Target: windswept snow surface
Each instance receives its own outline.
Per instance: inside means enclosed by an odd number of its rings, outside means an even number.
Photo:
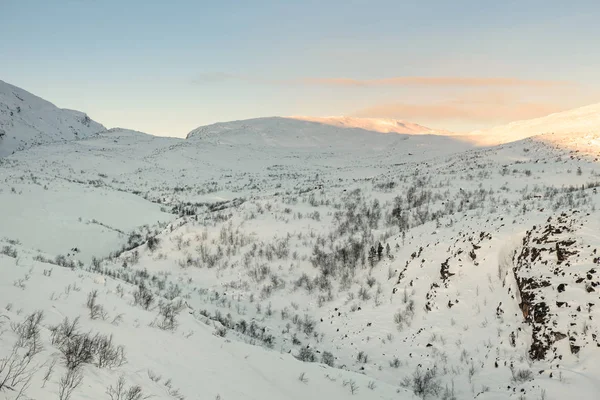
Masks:
[[[113,346],[122,346],[127,361],[106,365],[94,350],[78,369],[84,381],[73,390],[71,400],[108,399],[122,376],[126,388],[138,385],[143,394],[162,399],[472,399],[565,399],[597,400],[600,388],[599,305],[600,215],[598,148],[582,151],[595,137],[589,132],[528,138],[484,149],[449,135],[386,133],[343,125],[278,117],[216,124],[191,131],[187,139],[161,138],[118,128],[81,140],[51,143],[21,151],[0,160],[0,399],[56,399],[68,373],[68,347],[89,332],[99,344],[103,335],[112,335]],[[79,319],[76,335],[60,336],[56,327],[64,318]],[[22,323],[37,309],[45,314],[39,325]]]

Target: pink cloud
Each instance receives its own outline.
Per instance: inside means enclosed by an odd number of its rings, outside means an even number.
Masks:
[[[507,122],[544,116],[556,112],[564,110],[565,108],[554,104],[517,102],[511,103],[471,103],[455,101],[432,104],[408,104],[398,103],[377,105],[360,110],[354,113],[355,116],[364,117],[393,118],[415,121],[462,121],[492,123]]]

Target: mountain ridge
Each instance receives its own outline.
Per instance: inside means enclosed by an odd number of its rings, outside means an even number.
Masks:
[[[86,114],[79,111],[59,108],[50,102],[35,95],[23,89],[0,80],[0,157],[41,144],[65,140],[75,140],[89,137],[107,129],[102,125],[93,120]]]
[[[585,141],[595,146],[600,132],[600,103],[597,103],[532,119],[515,121],[505,125],[463,133],[431,128],[416,123],[398,119],[343,116],[316,117],[312,116],[283,116],[263,117],[214,123],[197,127],[188,133],[184,139],[199,139],[228,144],[260,144],[268,146],[287,146],[305,148],[348,146],[350,141],[356,141],[359,147],[380,141],[382,146],[389,146],[390,137],[372,139],[362,134],[388,134],[393,133],[403,136],[442,136],[479,146],[491,146],[513,142],[531,137],[544,135],[543,140],[559,145],[563,143],[574,148],[585,148],[573,134],[587,134]],[[37,145],[58,141],[88,138],[107,130],[103,125],[91,119],[84,112],[57,107],[52,103],[16,86],[0,80],[0,157]],[[291,131],[292,137],[281,137],[281,131]],[[250,134],[255,134],[256,143],[252,143]],[[329,134],[328,140],[323,139]]]
[[[412,135],[421,134],[446,135],[458,135],[446,130],[430,128],[419,124],[399,119],[385,118],[371,118],[363,117],[341,116],[313,117],[315,116],[290,116],[285,118],[316,122],[340,127],[355,128],[359,128],[371,131],[383,133],[414,134]]]

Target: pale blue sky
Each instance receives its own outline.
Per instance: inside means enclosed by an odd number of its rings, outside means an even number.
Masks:
[[[600,54],[597,50],[600,36],[600,4],[596,1],[444,1],[376,1],[328,0],[312,1],[70,0],[0,0],[0,78],[54,102],[58,106],[82,110],[108,127],[121,126],[156,134],[182,136],[197,126],[219,121],[276,115],[351,115],[401,118],[436,127],[462,131],[600,101]],[[405,77],[510,78],[521,80],[513,84],[485,80],[448,83],[396,80]],[[355,80],[342,82],[339,77]]]

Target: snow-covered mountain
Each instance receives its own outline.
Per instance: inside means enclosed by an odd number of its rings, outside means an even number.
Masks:
[[[51,142],[86,138],[105,130],[104,126],[92,120],[84,113],[77,111],[58,108],[49,102],[38,97],[22,89],[0,80],[0,157],[11,154],[15,151],[22,150],[37,145]]]
[[[386,130],[354,120],[307,121],[288,118],[264,118],[216,124],[194,130],[186,139],[164,138],[116,128],[82,140],[46,143],[0,159],[0,397],[8,400],[55,398],[72,390],[70,399],[140,399],[147,395],[162,399],[278,400],[283,399],[533,399],[559,400],[577,394],[577,399],[596,400],[600,387],[600,315],[598,311],[599,272],[600,168],[594,153],[582,150],[595,139],[594,133],[549,134],[482,148],[445,132],[434,133],[408,124],[412,132]]]
[[[512,142],[537,135],[548,134],[564,135],[585,134],[596,134],[600,133],[600,103],[561,112],[554,113],[547,116],[533,119],[512,122],[506,125],[484,130],[475,131],[468,135],[473,141],[480,145],[494,145]]]

